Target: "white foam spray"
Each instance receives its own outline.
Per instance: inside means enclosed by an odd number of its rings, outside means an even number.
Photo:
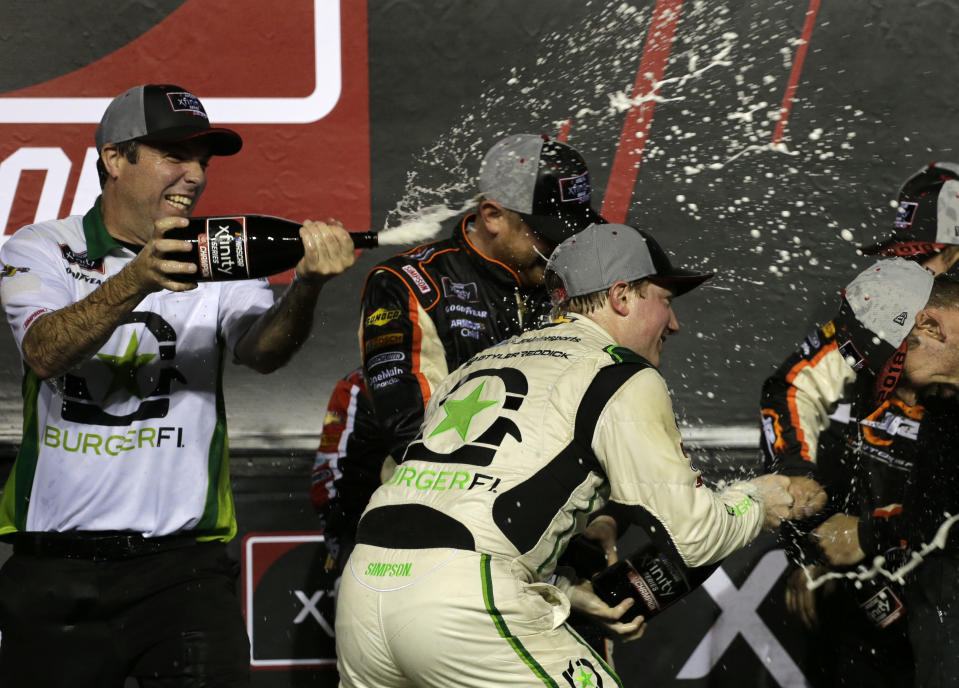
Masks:
[[[809,573],[808,568],[804,567],[807,579],[806,587],[811,590],[818,588],[830,580],[845,579],[856,581],[862,581],[872,579],[880,576],[902,584],[906,575],[922,564],[926,557],[945,548],[951,527],[959,520],[959,515],[953,515],[945,514],[946,518],[940,526],[931,542],[922,545],[919,550],[912,553],[910,560],[895,570],[885,569],[885,558],[879,555],[873,559],[871,566],[860,566],[857,571],[839,572],[830,571],[813,578]]]
[[[442,229],[442,223],[446,220],[465,213],[476,205],[476,199],[470,199],[457,208],[453,209],[441,204],[429,206],[414,212],[403,213],[398,224],[380,231],[377,236],[379,246],[392,246],[413,244],[425,242],[438,237]]]

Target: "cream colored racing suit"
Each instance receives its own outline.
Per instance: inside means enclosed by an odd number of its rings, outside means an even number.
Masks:
[[[588,318],[572,315],[553,325],[526,333],[476,355],[439,385],[429,403],[422,430],[389,481],[375,492],[358,528],[357,544],[341,583],[335,628],[342,686],[615,686],[621,682],[564,623],[569,611],[568,580],[550,584],[557,559],[572,536],[584,529],[588,516],[611,501],[623,506],[635,521],[651,528],[688,567],[716,562],[755,538],[764,520],[764,508],[747,483],[736,483],[720,493],[709,490],[684,455],[665,381],[650,363],[616,343],[607,332]]]

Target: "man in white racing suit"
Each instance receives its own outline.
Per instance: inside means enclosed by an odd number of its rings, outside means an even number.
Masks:
[[[339,672],[342,686],[621,686],[619,679],[565,623],[571,607],[592,613],[623,641],[639,637],[645,628],[642,616],[626,624],[616,621],[634,603],[631,599],[611,608],[598,599],[588,582],[578,583],[553,575],[557,560],[571,537],[583,530],[590,515],[612,502],[632,522],[646,526],[662,548],[688,568],[717,562],[790,514],[789,478],[769,475],[730,485],[720,493],[708,489],[683,453],[666,384],[656,369],[665,338],[680,329],[670,301],[712,276],[675,268],[649,234],[623,225],[594,225],[561,243],[550,259],[555,299],[570,312],[553,324],[521,335],[473,356],[444,381],[430,400],[421,432],[390,479],[375,492],[359,524],[356,545],[341,584],[336,623]]]

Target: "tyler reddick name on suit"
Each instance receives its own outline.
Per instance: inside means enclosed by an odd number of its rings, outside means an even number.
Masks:
[[[71,429],[62,429],[48,425],[44,427],[43,444],[52,448],[62,448],[66,451],[87,454],[118,456],[121,452],[149,447],[160,448],[174,442],[177,448],[184,447],[184,428],[175,426],[145,427],[129,430],[121,434],[102,435],[90,432],[81,432]]]

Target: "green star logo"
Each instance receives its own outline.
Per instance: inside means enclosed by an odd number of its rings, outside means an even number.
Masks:
[[[595,686],[593,672],[586,670],[583,666],[579,666],[579,675],[575,679],[582,688],[586,688],[591,686]]]
[[[465,399],[459,400],[448,399],[442,406],[447,415],[429,436],[432,437],[454,428],[465,442],[472,418],[486,408],[499,403],[495,401],[481,401],[479,397],[485,385],[485,380],[469,394]]]
[[[138,369],[156,357],[156,354],[143,354],[137,355],[138,341],[136,332],[134,332],[123,355],[119,356],[98,353],[97,357],[111,368],[113,376],[105,397],[108,398],[116,392],[125,391],[138,398],[143,398],[137,379]]]

